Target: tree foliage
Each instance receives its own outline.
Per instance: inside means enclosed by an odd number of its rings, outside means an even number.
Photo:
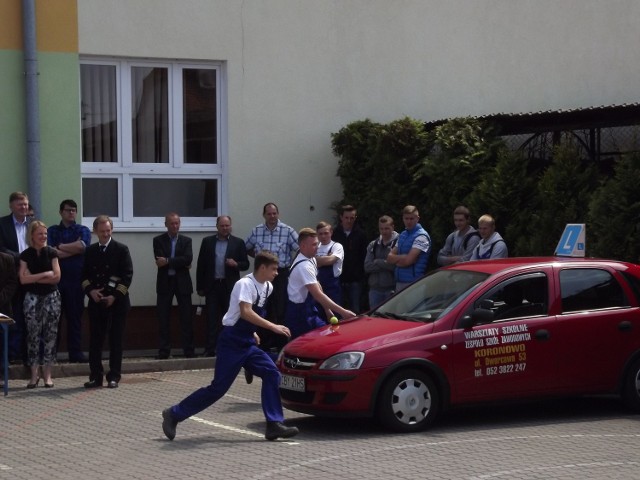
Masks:
[[[615,166],[612,178],[606,180],[593,195],[589,206],[587,236],[587,253],[591,256],[620,259],[636,263],[640,262],[640,191],[640,154],[637,153],[623,157]]]
[[[473,224],[481,214],[489,213],[496,218],[497,228],[508,244],[510,256],[551,255],[567,223],[587,223],[587,254],[636,261],[640,256],[640,154],[624,158],[617,163],[612,179],[602,182],[596,165],[589,159],[584,159],[569,135],[559,135],[561,142],[555,146],[551,161],[528,158],[522,152],[509,150],[490,123],[470,118],[452,119],[434,128],[411,118],[404,118],[385,125],[366,120],[351,123],[332,135],[333,153],[339,157],[338,174],[343,185],[344,197],[335,205],[349,203],[358,207],[359,220],[371,239],[377,234],[377,219],[381,214],[391,215],[395,220],[397,232],[403,229],[400,213],[405,204],[413,204],[419,208],[422,224],[430,232],[433,244],[432,265],[448,233],[453,230],[452,213],[457,205],[466,205],[473,213]]]

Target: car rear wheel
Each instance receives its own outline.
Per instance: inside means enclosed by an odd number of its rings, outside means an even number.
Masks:
[[[377,407],[377,414],[379,422],[385,427],[398,432],[413,432],[423,430],[433,422],[438,413],[439,407],[439,395],[435,384],[427,374],[419,370],[410,369],[397,372],[387,380],[381,391]]]
[[[623,399],[626,405],[636,410],[640,410],[640,359],[636,359],[632,364],[627,373],[625,380],[623,394]]]

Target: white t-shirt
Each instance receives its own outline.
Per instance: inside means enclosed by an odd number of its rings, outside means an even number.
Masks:
[[[319,283],[317,279],[317,266],[315,258],[310,259],[299,253],[292,264],[292,269],[289,276],[287,289],[288,297],[293,303],[302,303],[306,300],[308,292],[306,285],[315,284]]]
[[[424,235],[418,235],[414,240],[413,244],[412,245],[412,249],[416,248],[423,252],[428,252],[430,248],[430,241],[428,236]]]
[[[273,292],[273,287],[270,282],[261,283],[256,280],[253,274],[249,274],[236,282],[232,290],[230,297],[229,309],[222,319],[222,324],[226,326],[232,326],[237,322],[240,317],[240,302],[245,302],[253,305],[260,295],[258,306],[263,307],[267,301],[267,297]]]
[[[318,246],[317,257],[331,255],[336,257],[339,259],[332,265],[333,269],[333,273],[334,277],[338,277],[341,275],[343,262],[344,258],[344,250],[341,244],[337,242],[330,241],[328,244],[324,245],[321,244]],[[328,251],[331,250],[331,253]]]

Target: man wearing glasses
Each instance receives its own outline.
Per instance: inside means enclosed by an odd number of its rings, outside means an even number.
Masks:
[[[63,316],[67,321],[67,345],[70,363],[87,363],[82,350],[81,333],[82,329],[81,320],[84,307],[84,292],[81,285],[85,247],[91,243],[91,232],[87,227],[76,223],[77,205],[74,200],[66,199],[61,202],[59,211],[62,221],[57,225],[50,226],[48,230],[48,245],[56,249],[58,253],[61,271],[61,279],[58,287],[61,295]],[[58,345],[62,328],[58,327]]]

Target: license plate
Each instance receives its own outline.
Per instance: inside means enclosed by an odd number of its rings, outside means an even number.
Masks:
[[[281,379],[280,388],[301,392],[305,392],[305,378],[288,375],[282,375]]]

